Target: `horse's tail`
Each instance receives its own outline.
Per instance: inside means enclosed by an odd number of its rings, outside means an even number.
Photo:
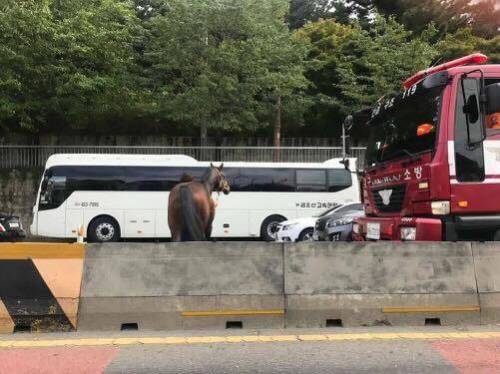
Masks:
[[[206,239],[205,234],[203,229],[203,225],[199,214],[196,208],[192,193],[188,186],[182,185],[179,190],[181,203],[182,217],[183,221],[182,230],[182,241],[201,241]]]

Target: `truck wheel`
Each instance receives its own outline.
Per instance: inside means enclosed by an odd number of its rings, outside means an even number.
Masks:
[[[120,228],[116,220],[111,217],[107,216],[101,216],[94,219],[89,225],[87,238],[89,242],[114,242],[120,240]]]
[[[305,228],[300,234],[297,240],[298,241],[311,241],[313,240],[313,236],[314,230],[313,228]]]
[[[268,217],[263,221],[263,222],[261,226],[260,235],[262,240],[267,241],[275,241],[276,239],[274,235],[276,231],[277,227],[278,224],[285,221],[286,219],[285,217],[278,215],[273,215]]]

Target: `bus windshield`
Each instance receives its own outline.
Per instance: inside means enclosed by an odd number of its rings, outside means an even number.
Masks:
[[[369,123],[370,129],[370,136],[369,145],[366,156],[366,165],[371,166],[377,163],[403,157],[412,156],[419,153],[433,150],[435,144],[439,122],[443,87],[425,88],[420,85],[415,85],[394,98],[390,98],[379,102],[373,111],[372,118]]]

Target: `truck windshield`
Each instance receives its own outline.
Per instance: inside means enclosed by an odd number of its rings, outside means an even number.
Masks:
[[[373,111],[372,118],[369,123],[370,129],[370,139],[366,157],[366,165],[370,166],[376,163],[409,156],[434,149],[438,129],[443,87],[425,88],[420,85],[416,85],[397,96],[380,101]]]

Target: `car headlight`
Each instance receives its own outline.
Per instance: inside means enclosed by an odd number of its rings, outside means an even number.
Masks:
[[[299,223],[293,223],[291,224],[290,224],[282,226],[282,231],[286,231],[296,226]]]
[[[408,241],[412,241],[416,240],[416,227],[402,227],[401,226],[400,231],[401,240]]]
[[[360,225],[356,223],[353,224],[353,229],[352,229],[355,234],[360,234]]]
[[[329,228],[339,226],[350,224],[353,222],[353,218],[339,218],[341,219],[337,219],[328,221],[326,226]]]

